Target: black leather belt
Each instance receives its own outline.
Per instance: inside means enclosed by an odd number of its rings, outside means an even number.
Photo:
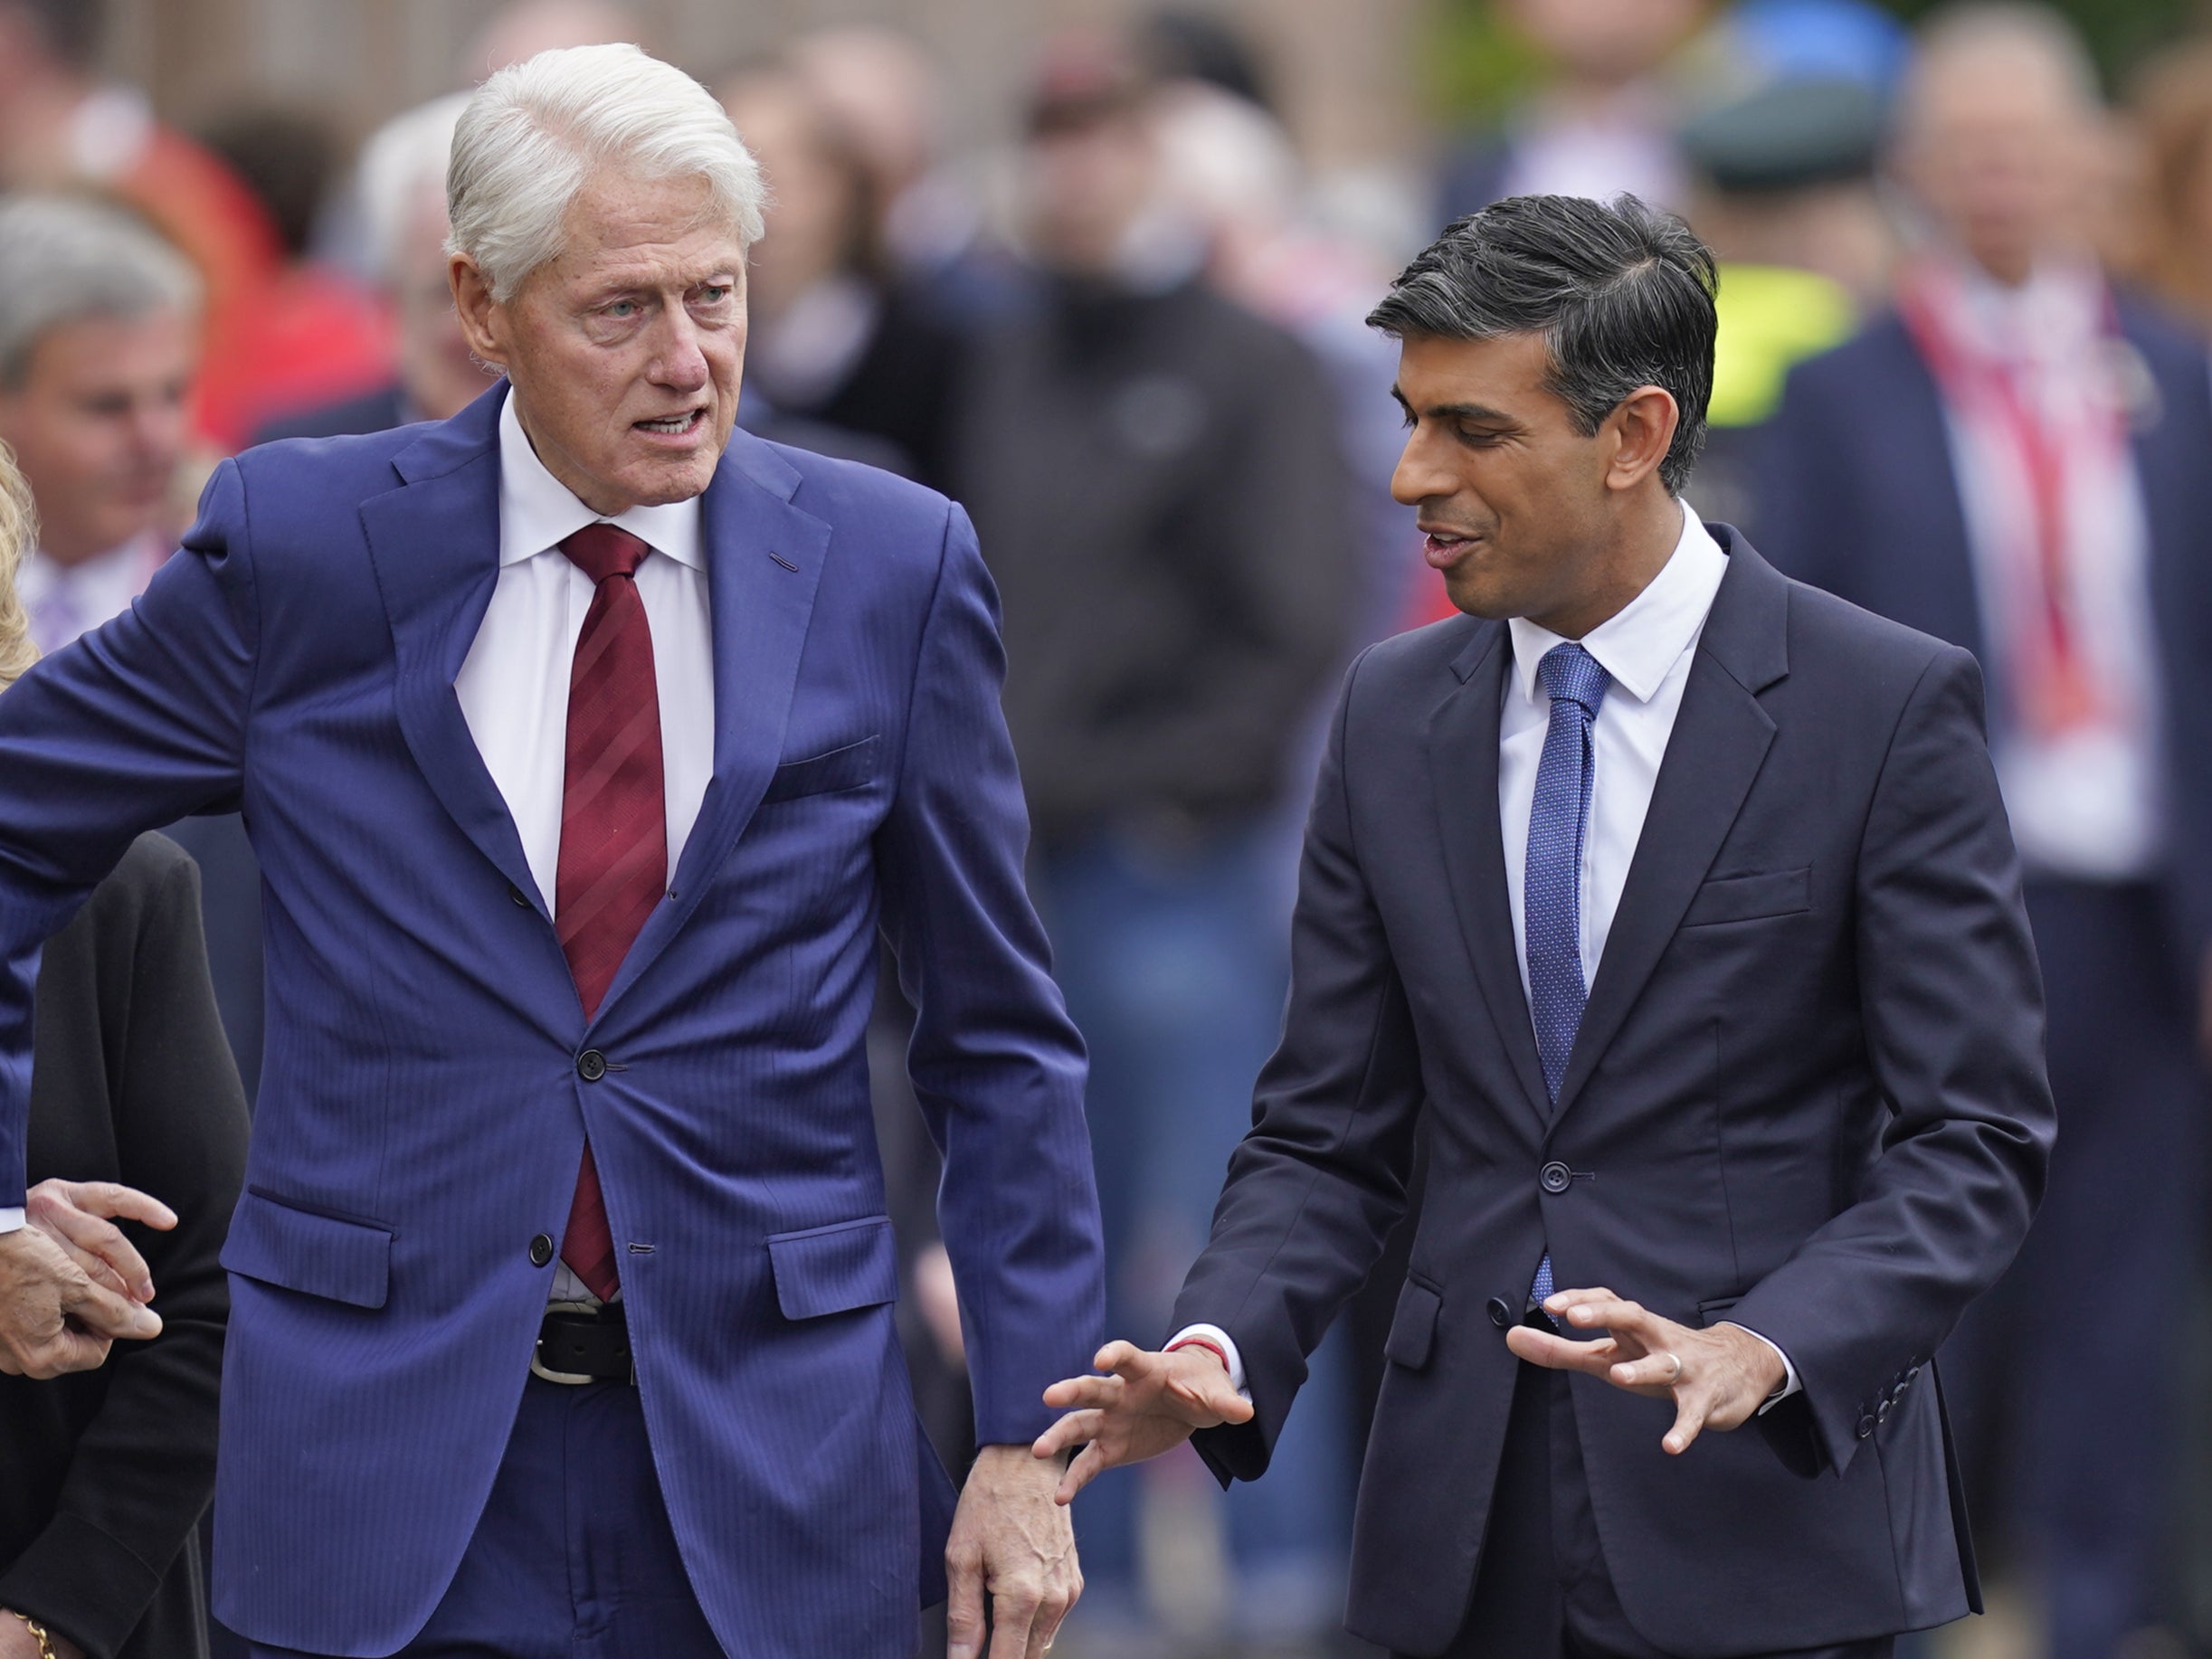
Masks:
[[[601,1382],[635,1383],[635,1373],[622,1304],[555,1303],[547,1306],[530,1362],[531,1374],[552,1383],[573,1386]]]

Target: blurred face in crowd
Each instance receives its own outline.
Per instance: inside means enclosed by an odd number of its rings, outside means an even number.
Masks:
[[[1156,184],[1156,155],[1152,131],[1142,112],[1131,109],[1048,129],[1032,136],[1027,149],[1028,237],[1033,251],[1047,266],[1077,274],[1104,274],[1114,269],[1131,228],[1151,199]]]
[[[425,191],[403,232],[393,264],[390,285],[397,325],[400,380],[414,415],[441,421],[456,414],[492,383],[472,356],[455,308],[444,244],[449,231],[442,188]]]
[[[60,562],[71,564],[109,551],[157,528],[188,443],[187,400],[196,356],[196,327],[186,314],[166,307],[136,318],[87,318],[57,325],[37,341],[19,385],[0,387],[0,439],[14,450],[38,507],[43,552]]]
[[[1699,22],[1707,9],[1704,0],[1510,0],[1509,14],[1519,29],[1574,77],[1615,84],[1632,80],[1655,69]]]
[[[735,422],[746,331],[744,249],[735,231],[712,212],[707,184],[696,178],[648,181],[605,170],[588,180],[567,210],[564,251],[526,277],[509,302],[498,302],[466,256],[455,256],[451,268],[458,310],[475,353],[509,375],[521,424],[546,468],[593,510],[603,515],[690,498],[706,489]]]
[[[1627,603],[1649,574],[1628,574],[1623,555],[1623,527],[1635,510],[1668,507],[1655,471],[1673,437],[1676,414],[1672,398],[1656,387],[1641,389],[1617,408],[1590,437],[1580,431],[1569,404],[1546,387],[1549,349],[1542,333],[1527,331],[1476,341],[1412,336],[1403,340],[1396,393],[1408,415],[1410,435],[1391,486],[1398,502],[1418,509],[1427,561],[1442,574],[1452,603],[1467,613],[1492,619],[1527,617],[1567,638],[1580,638]]]
[[[2032,40],[2000,37],[1931,54],[1918,66],[1900,120],[1897,171],[1921,204],[1966,253],[2002,282],[2016,283],[2027,278],[2037,257],[2081,239],[2105,148],[2105,134],[2065,63]]]
[[[779,312],[807,288],[847,266],[868,211],[861,177],[850,157],[840,154],[831,116],[803,83],[787,75],[758,74],[741,77],[721,90],[721,100],[745,143],[757,159],[774,197],[767,211],[767,231],[753,255],[751,302],[764,315]]]

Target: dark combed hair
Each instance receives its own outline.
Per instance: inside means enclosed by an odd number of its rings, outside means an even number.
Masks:
[[[1547,388],[1569,405],[1582,433],[1592,436],[1608,415],[1638,387],[1656,384],[1671,393],[1680,410],[1677,429],[1658,472],[1670,494],[1681,493],[1703,445],[1713,377],[1717,276],[1714,255],[1682,220],[1624,194],[1609,204],[1583,198],[1552,195],[1512,197],[1454,223],[1407,266],[1366,321],[1390,337],[1476,340],[1519,333],[1543,333],[1551,356]]]

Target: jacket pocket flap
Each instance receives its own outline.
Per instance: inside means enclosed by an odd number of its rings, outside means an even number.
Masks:
[[[898,1285],[896,1247],[890,1222],[887,1217],[875,1217],[770,1237],[768,1241],[779,1306],[787,1320],[799,1321],[897,1301]]]
[[[865,784],[874,778],[878,738],[873,735],[815,756],[779,764],[763,798],[764,803],[808,795],[853,789]]]
[[[241,1197],[219,1261],[230,1272],[283,1288],[367,1309],[383,1308],[387,1297],[393,1230],[374,1223],[302,1209],[250,1187]]]
[[[1703,883],[1685,915],[1682,925],[1690,926],[1746,921],[1807,912],[1810,909],[1810,866],[1792,870],[1712,879]]]
[[[1740,1298],[1733,1296],[1698,1303],[1699,1328],[1707,1328],[1717,1322],[1725,1322],[1730,1313],[1737,1304]]]
[[[1402,1289],[1384,1351],[1386,1359],[1411,1370],[1424,1368],[1429,1360],[1441,1306],[1441,1296],[1432,1289],[1409,1278]]]

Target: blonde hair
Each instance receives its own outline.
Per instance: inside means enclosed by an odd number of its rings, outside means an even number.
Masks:
[[[0,443],[0,689],[5,689],[38,660],[39,650],[30,633],[28,614],[16,591],[16,576],[21,564],[34,545],[36,530],[34,510],[30,490],[5,443]]]

